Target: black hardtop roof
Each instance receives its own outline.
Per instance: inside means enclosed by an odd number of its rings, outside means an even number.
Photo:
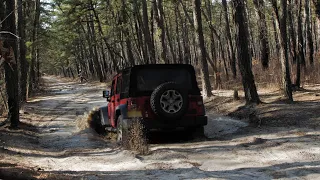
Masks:
[[[136,65],[132,67],[126,68],[121,71],[120,72],[120,73],[131,70],[140,69],[146,69],[151,68],[149,69],[162,68],[166,68],[170,69],[179,68],[183,68],[194,71],[194,67],[192,65],[188,64],[147,64],[145,65]]]
[[[190,73],[191,77],[192,89],[193,90],[189,91],[195,95],[201,95],[200,90],[197,84],[195,73],[195,70],[193,66],[189,64],[148,64],[146,65],[135,65],[135,66],[124,69],[117,74],[116,76],[120,74],[130,74],[130,85],[129,96],[135,96],[133,97],[144,96],[149,96],[150,94],[150,92],[136,92],[136,80],[134,77],[140,69],[146,69],[184,69],[188,71]]]

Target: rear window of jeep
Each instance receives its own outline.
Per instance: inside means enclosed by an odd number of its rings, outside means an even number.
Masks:
[[[136,78],[137,86],[137,90],[140,91],[152,91],[161,84],[168,82],[176,82],[177,84],[181,84],[184,88],[188,89],[192,89],[191,76],[188,70],[184,69],[140,69],[137,73]]]

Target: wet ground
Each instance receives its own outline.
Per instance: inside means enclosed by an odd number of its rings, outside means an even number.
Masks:
[[[12,176],[11,172],[22,178],[26,177],[50,179],[105,179],[109,178],[126,179],[320,179],[320,132],[318,128],[270,127],[257,128],[249,126],[245,120],[238,120],[218,115],[212,111],[208,111],[209,122],[205,129],[206,139],[186,139],[179,133],[157,135],[163,136],[161,140],[150,145],[150,154],[143,156],[139,155],[132,151],[124,150],[113,141],[94,132],[87,124],[86,113],[95,107],[105,104],[105,100],[101,97],[104,86],[97,84],[81,84],[58,79],[54,77],[45,77],[46,87],[46,93],[31,100],[26,104],[22,113],[22,128],[18,130],[11,130],[5,127],[0,128],[0,179]]]

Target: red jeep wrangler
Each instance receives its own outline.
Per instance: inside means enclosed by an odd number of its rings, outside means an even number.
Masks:
[[[109,103],[105,106],[100,108],[100,115],[101,125],[106,126],[110,126],[117,131],[117,139],[120,143],[124,137],[125,138],[127,130],[133,120],[140,120],[146,130],[158,130],[182,128],[187,128],[192,133],[197,132],[203,135],[203,128],[207,123],[207,118],[205,115],[205,110],[201,94],[197,84],[194,68],[190,65],[180,64],[157,64],[155,65],[140,65],[128,68],[117,74],[113,79],[111,87],[111,92],[104,90],[103,95]]]

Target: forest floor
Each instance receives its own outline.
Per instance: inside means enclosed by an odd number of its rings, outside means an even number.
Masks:
[[[209,121],[205,129],[206,139],[186,139],[181,134],[159,135],[163,137],[150,144],[150,151],[148,155],[139,155],[132,151],[124,150],[116,144],[114,140],[96,134],[87,124],[87,113],[93,108],[107,103],[101,96],[106,85],[98,83],[79,83],[49,76],[44,77],[45,89],[42,93],[29,100],[21,112],[21,127],[16,131],[5,126],[0,128],[0,179],[109,179],[209,179],[320,179],[320,85],[305,86],[302,90],[294,93],[295,102],[290,104],[283,101],[278,90],[268,89],[259,90],[263,104],[256,106],[244,106],[243,96],[240,92],[241,100],[236,101],[232,99],[233,91],[225,90],[214,91],[215,97],[205,100]]]

